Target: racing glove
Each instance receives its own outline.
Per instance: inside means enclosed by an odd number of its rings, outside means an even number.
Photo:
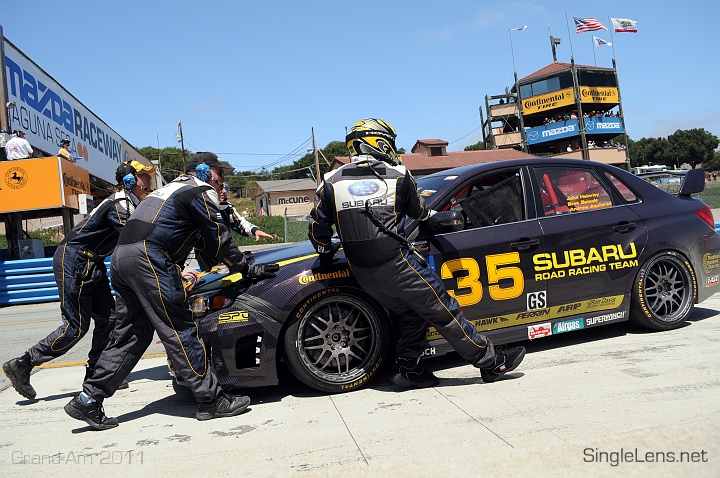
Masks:
[[[331,243],[331,245],[323,248],[323,252],[318,251],[319,255],[320,265],[324,266],[332,264],[335,260],[333,258],[335,254],[341,246],[341,242]]]
[[[247,271],[245,275],[248,279],[259,280],[263,280],[272,278],[276,277],[276,274],[280,267],[275,263],[265,263],[263,264],[255,264],[250,266]]]

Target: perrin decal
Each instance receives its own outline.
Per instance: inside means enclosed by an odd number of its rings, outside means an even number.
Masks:
[[[528,326],[528,338],[532,340],[537,338],[546,337],[552,335],[551,324],[549,323],[540,324]]]
[[[557,334],[583,329],[584,327],[584,320],[585,319],[581,318],[565,321],[555,323],[552,328],[552,333]]]
[[[309,276],[305,275],[299,276],[298,280],[300,284],[307,284],[311,282],[323,280],[327,280],[341,278],[350,277],[351,273],[350,269],[346,269],[328,273],[317,273]]]
[[[241,322],[249,322],[249,313],[244,310],[237,311],[226,312],[219,314],[218,319],[218,324],[223,324]]]
[[[613,270],[638,266],[637,252],[633,241],[628,245],[629,251],[625,252],[621,244],[614,244],[606,245],[596,248],[567,250],[559,253],[540,253],[533,256],[534,268],[536,272],[534,280],[538,281],[590,274],[598,272],[604,272],[608,269]]]
[[[536,322],[553,320],[571,316],[584,315],[591,313],[621,307],[624,295],[618,295],[559,305],[507,315],[467,320],[480,332],[527,324]],[[434,327],[429,327],[426,340],[437,340],[443,338]]]

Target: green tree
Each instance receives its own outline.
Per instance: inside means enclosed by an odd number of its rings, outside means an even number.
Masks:
[[[184,172],[184,167],[182,149],[175,147],[166,147],[161,150],[151,146],[147,146],[137,149],[144,157],[154,162],[160,161],[160,165],[161,173],[165,181],[169,182]],[[185,155],[186,161],[193,153],[191,151],[186,150]]]
[[[703,128],[697,128],[688,130],[678,130],[667,138],[668,147],[666,150],[666,158],[679,166],[681,163],[689,163],[693,169],[699,164],[710,162],[714,159],[715,150],[720,142],[717,136],[708,132]]]
[[[631,167],[635,167],[644,165],[663,164],[672,165],[672,161],[668,161],[666,152],[667,148],[667,140],[663,138],[642,138],[636,142],[630,139],[628,145],[631,162]]]
[[[470,145],[466,146],[463,151],[472,151],[483,150],[487,149],[484,141],[478,141],[477,143]]]

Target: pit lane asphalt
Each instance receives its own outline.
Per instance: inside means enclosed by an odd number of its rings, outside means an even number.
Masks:
[[[79,366],[40,369],[31,376],[39,398],[28,402],[9,387],[0,393],[0,476],[121,476],[173,474],[252,476],[348,476],[521,476],[720,476],[720,293],[696,307],[689,321],[681,329],[665,332],[646,332],[624,323],[572,332],[524,343],[529,352],[519,369],[495,384],[484,384],[476,370],[453,354],[425,362],[441,379],[439,387],[403,391],[390,382],[388,372],[380,374],[364,389],[336,396],[315,392],[289,378],[278,387],[247,390],[253,401],[250,411],[240,416],[201,422],[194,420],[195,404],[187,394],[175,394],[163,357],[143,358],[129,377],[130,388],[105,401],[106,413],[119,419],[120,427],[99,433],[66,415],[62,407],[79,391],[84,369]],[[668,463],[669,452],[686,457],[697,462]],[[18,307],[29,318],[40,306]],[[646,454],[665,458],[666,462],[648,463]],[[9,347],[0,334],[0,351]],[[629,457],[646,461],[629,463]]]

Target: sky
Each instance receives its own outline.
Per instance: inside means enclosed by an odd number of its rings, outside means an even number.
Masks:
[[[449,142],[448,151],[456,151],[482,140],[479,109],[488,95],[501,94],[513,81],[513,58],[520,79],[553,62],[547,28],[562,41],[557,50],[558,61],[569,62],[572,53],[577,64],[612,67],[613,48],[592,48],[592,35],[613,42],[627,131],[630,138],[665,137],[679,129],[704,128],[720,137],[720,101],[717,89],[720,65],[720,4],[717,0],[553,1],[414,0],[375,2],[351,2],[334,0],[194,1],[77,1],[33,0],[4,9],[0,17],[4,36],[135,148],[178,146],[178,124],[181,120],[186,148],[195,151],[212,151],[241,171],[287,165],[307,153],[313,128],[318,148],[345,138],[345,130],[361,118],[374,117],[389,121],[398,132],[397,145],[410,151],[416,140],[438,138]],[[639,33],[590,32],[576,35],[571,16],[595,18],[611,29],[608,16],[636,20]],[[528,27],[512,33],[512,52],[508,28]]]

